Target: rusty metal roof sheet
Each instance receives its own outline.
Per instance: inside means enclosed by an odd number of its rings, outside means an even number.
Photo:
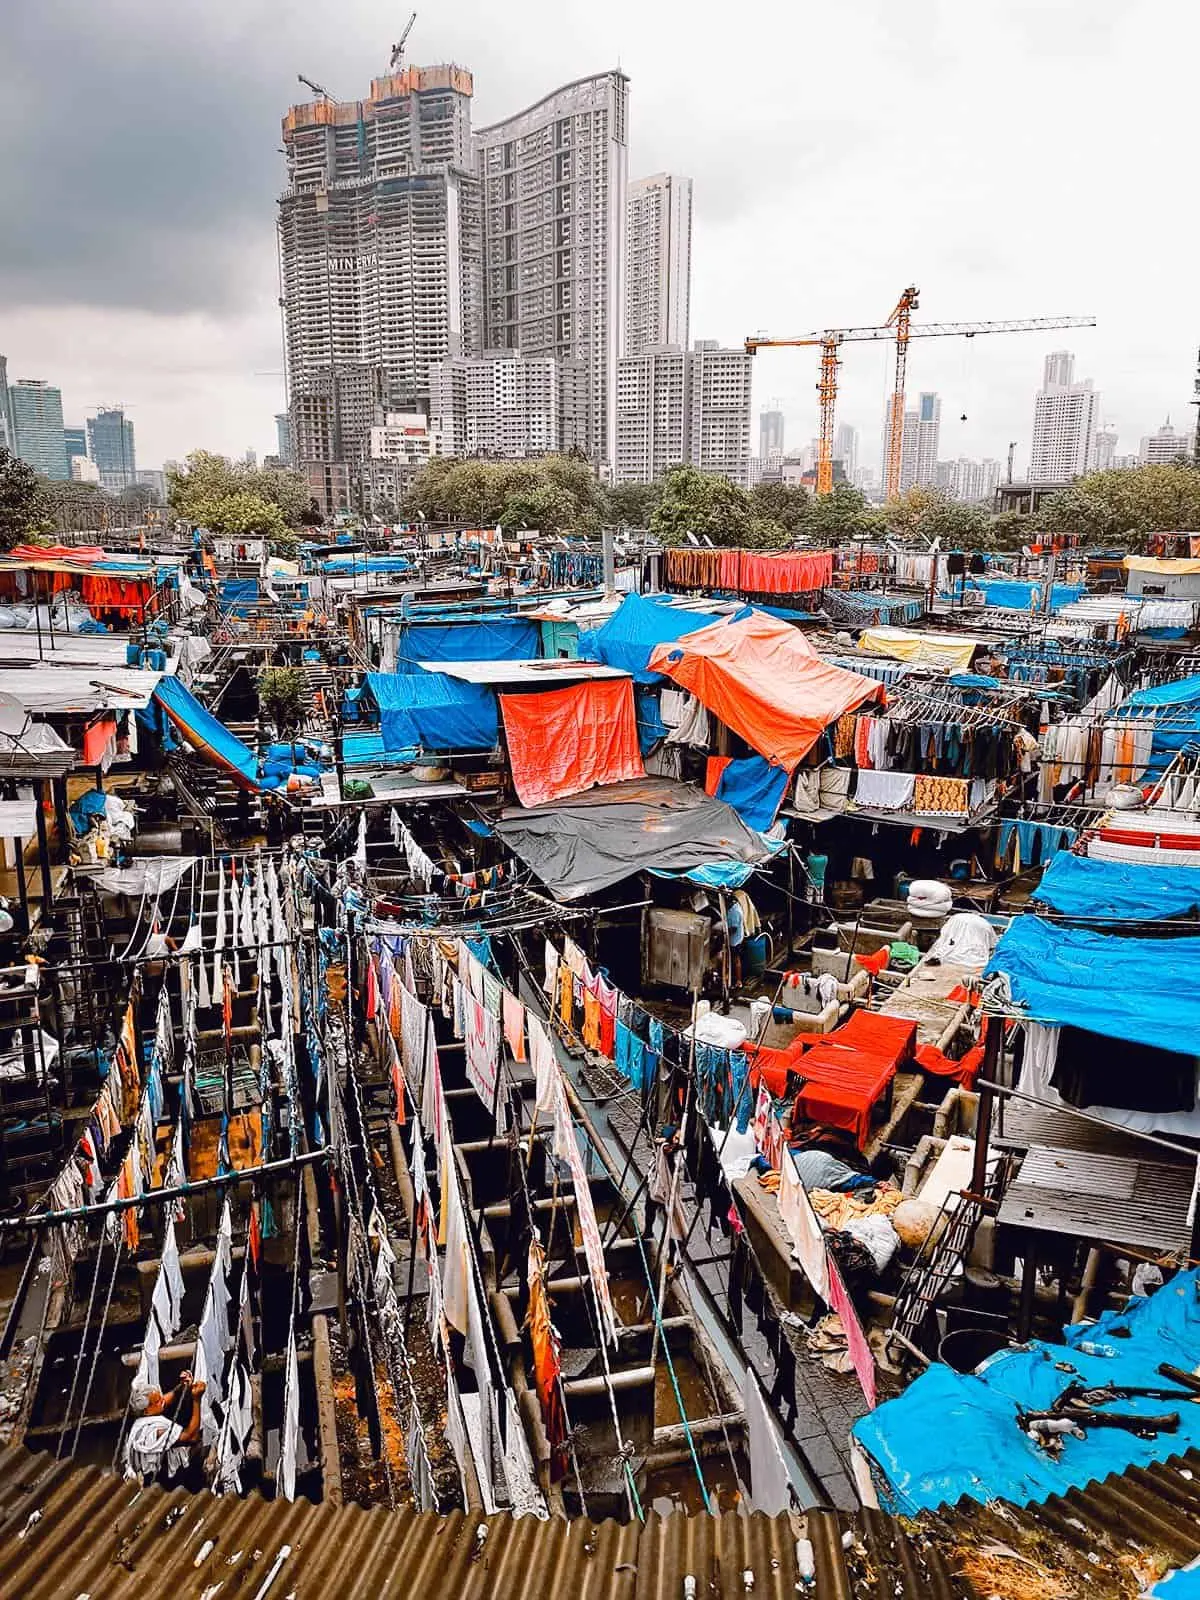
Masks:
[[[871,1510],[854,1517],[820,1511],[789,1515],[650,1516],[644,1525],[417,1513],[228,1497],[137,1487],[103,1472],[13,1448],[0,1453],[0,1595],[28,1600],[142,1600],[150,1594],[181,1600],[365,1600],[436,1595],[441,1600],[684,1600],[692,1576],[697,1600],[753,1595],[753,1600],[881,1600],[1031,1599],[1086,1600],[1136,1596],[1166,1571],[1200,1556],[1200,1453],[1139,1469],[1026,1509],[970,1502],[912,1523]]]

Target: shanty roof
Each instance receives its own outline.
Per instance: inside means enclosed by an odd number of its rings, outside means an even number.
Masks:
[[[0,633],[0,665],[19,665],[27,662],[40,666],[97,666],[102,665],[125,666],[128,661],[130,638],[123,634],[71,634],[43,629],[40,635],[35,629],[2,629]],[[169,650],[174,647],[169,643],[163,647]]]
[[[443,1600],[537,1600],[566,1595],[573,1600],[683,1600],[691,1587],[702,1600],[798,1600],[964,1600],[1057,1594],[1067,1600],[1133,1597],[1200,1554],[1200,1453],[1070,1491],[1041,1507],[970,1503],[908,1523],[871,1510],[852,1517],[825,1511],[776,1515],[649,1515],[645,1524],[434,1514],[246,1498],[137,1487],[99,1470],[11,1448],[0,1453],[0,1593],[28,1600],[72,1600],[86,1593],[105,1600],[142,1600],[150,1593],[197,1600],[204,1594],[309,1600],[390,1600],[436,1593]]]
[[[40,663],[20,668],[0,668],[0,694],[12,695],[33,715],[49,716],[92,713],[104,710],[145,709],[164,674],[158,671],[110,666],[90,668],[82,667],[51,666]]]
[[[556,686],[592,679],[628,677],[627,672],[595,663],[562,659],[425,661],[417,663],[424,671],[444,673],[463,682],[483,685],[533,687],[541,685]]]

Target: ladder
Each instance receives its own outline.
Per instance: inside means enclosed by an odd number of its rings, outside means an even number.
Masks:
[[[951,1193],[943,1202],[938,1217],[904,1277],[894,1302],[891,1329],[918,1348],[922,1348],[922,1336],[932,1313],[960,1270],[970,1251],[980,1223],[986,1215],[993,1214],[1005,1184],[1008,1163],[1005,1156],[990,1163],[983,1196]]]

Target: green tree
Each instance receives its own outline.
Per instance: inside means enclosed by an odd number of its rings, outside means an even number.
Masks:
[[[233,538],[263,538],[286,543],[291,533],[278,506],[254,493],[241,491],[213,496],[194,502],[193,520],[221,536]]]
[[[955,501],[945,491],[927,486],[914,486],[884,508],[887,528],[907,537],[940,538],[944,548],[967,549],[991,549],[995,543],[991,516],[982,508]]]
[[[660,483],[638,483],[631,482],[612,485],[607,492],[606,522],[638,529],[645,529],[649,527],[651,517],[660,500],[662,491]]]
[[[506,534],[528,530],[535,530],[545,533],[574,532],[578,525],[578,509],[569,491],[548,481],[530,488],[516,488],[506,499],[498,520]]]
[[[759,482],[749,493],[750,508],[753,516],[770,520],[789,533],[798,531],[805,522],[810,510],[810,497],[802,486],[773,481]]]
[[[1086,475],[1052,497],[1043,508],[1040,521],[1047,530],[1078,533],[1089,542],[1143,547],[1148,533],[1200,529],[1200,473],[1193,465],[1177,464],[1111,470]]]
[[[259,701],[262,709],[271,719],[280,735],[285,736],[300,729],[304,720],[304,694],[305,674],[300,668],[273,667],[263,670],[258,681]]]
[[[567,455],[550,455],[530,460],[497,462],[435,458],[419,473],[403,502],[404,514],[434,522],[458,522],[481,528],[500,524],[508,528],[538,528],[580,534],[597,534],[607,511],[606,498],[595,474],[587,461]]]
[[[879,509],[869,505],[860,489],[845,483],[836,483],[829,495],[812,497],[801,530],[808,540],[819,545],[834,545],[842,541],[879,537],[885,526],[883,515]]]
[[[184,520],[221,531],[205,519],[221,501],[247,495],[277,508],[280,522],[286,526],[299,526],[311,499],[309,486],[300,474],[289,469],[274,468],[256,469],[207,451],[199,450],[189,454],[183,467],[168,470],[168,502],[177,515]]]
[[[739,546],[744,544],[751,525],[751,513],[747,494],[722,475],[702,472],[689,465],[669,469],[662,480],[661,497],[650,518],[650,531],[666,545],[685,544],[687,534],[706,535],[717,545]]]
[[[7,549],[42,530],[45,510],[44,493],[37,473],[26,462],[0,447],[0,548]]]

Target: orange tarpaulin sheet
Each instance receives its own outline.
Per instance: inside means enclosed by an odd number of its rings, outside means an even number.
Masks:
[[[703,705],[770,762],[791,769],[809,752],[826,726],[870,699],[886,699],[883,684],[822,661],[801,634],[785,622],[756,611],[742,620],[720,621],[670,642],[656,646],[649,659],[649,669],[667,676],[696,695]]]
[[[523,806],[535,806],[604,785],[644,776],[636,725],[632,681],[627,678],[592,680],[545,692],[499,695],[514,786]]]

